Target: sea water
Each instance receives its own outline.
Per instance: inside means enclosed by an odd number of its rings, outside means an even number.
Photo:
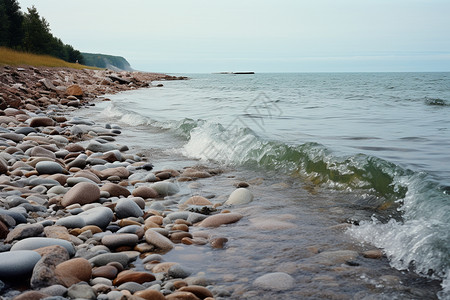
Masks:
[[[220,74],[189,74],[189,80],[162,82],[164,87],[135,90],[110,96],[111,101],[97,105],[96,118],[128,127],[133,138],[126,141],[148,151],[151,157],[170,167],[174,162],[213,165],[233,169],[238,179],[256,182],[254,191],[256,198],[247,222],[231,230],[220,228],[219,232],[235,238],[226,251],[202,254],[217,257],[211,261],[223,260],[228,262],[211,267],[209,271],[219,279],[238,268],[241,279],[225,277],[235,289],[241,289],[241,297],[252,295],[251,280],[269,271],[295,262],[296,268],[290,272],[309,292],[299,287],[292,296],[308,298],[377,296],[396,299],[421,298],[420,290],[429,290],[442,299],[450,299],[450,73],[295,73],[242,75]],[[348,249],[360,245],[371,245],[382,249],[386,256],[396,275],[409,282],[410,290],[387,288],[382,275],[373,270],[377,268],[391,274],[381,263],[372,267],[368,261],[360,264],[372,270],[338,276],[330,270],[313,270],[310,253],[304,249],[318,248],[322,251],[341,247]],[[276,215],[280,222],[286,221],[296,227],[285,228],[275,236],[261,229],[258,219]],[[205,182],[205,189],[197,192],[224,195],[230,192],[231,179],[225,177]],[[354,224],[341,235],[325,229],[340,222]],[[230,263],[239,256],[248,260],[246,270],[239,269],[243,262]],[[427,280],[435,281],[442,285],[437,291]],[[361,292],[357,284],[374,286]],[[319,294],[329,288],[334,296]],[[416,276],[426,281],[414,284]],[[214,185],[215,189],[209,188],[207,183]]]

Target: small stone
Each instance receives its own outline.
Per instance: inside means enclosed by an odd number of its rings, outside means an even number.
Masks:
[[[100,190],[103,191],[105,191],[109,193],[111,197],[117,197],[122,196],[127,197],[131,194],[129,190],[117,184],[111,183],[107,183],[103,185]]]
[[[10,231],[5,240],[6,243],[10,243],[15,240],[20,240],[26,238],[33,237],[37,236],[43,232],[44,228],[42,224],[37,223],[33,224],[19,225],[12,230]]]
[[[294,287],[295,280],[289,274],[281,272],[272,273],[266,274],[257,278],[253,283],[254,286],[265,290],[280,291],[288,290]]]
[[[100,196],[100,190],[96,184],[85,182],[80,182],[70,189],[64,196],[61,203],[65,208],[66,207],[72,204],[78,203],[82,205],[94,202],[98,200]]]
[[[144,186],[140,186],[132,191],[132,195],[136,197],[141,197],[145,199],[152,198],[157,198],[158,196],[158,192],[152,188]]]
[[[126,254],[122,253],[105,253],[96,256],[90,259],[89,258],[89,262],[95,266],[101,266],[106,265],[111,262],[116,262],[120,263],[123,267],[127,266],[128,262],[129,262],[129,258]]]
[[[212,247],[218,249],[222,249],[224,246],[227,241],[228,243],[228,239],[223,237],[218,237],[220,238],[215,238],[210,241],[210,243]]]
[[[49,297],[49,295],[39,291],[28,291],[21,294],[16,297],[14,297],[14,300],[34,300],[43,299]]]
[[[73,285],[82,281],[88,282],[91,278],[92,273],[92,269],[91,265],[87,259],[83,258],[75,258],[64,262],[57,265],[55,270],[55,274],[61,284],[67,287],[71,287]]]
[[[56,157],[55,153],[47,149],[40,146],[36,146],[32,148],[30,152],[30,156],[35,157],[44,157],[52,159],[56,159]]]
[[[209,201],[209,200],[204,197],[200,196],[192,196],[185,202],[183,203],[186,205],[213,205],[213,203]]]
[[[222,225],[229,224],[237,222],[243,217],[241,214],[235,213],[220,213],[222,214],[218,214],[210,216],[203,220],[199,225],[199,227],[218,227]]]
[[[140,217],[144,214],[142,210],[136,202],[131,199],[127,198],[123,199],[120,199],[117,203],[115,207],[115,211],[116,215],[119,219],[130,217]]]
[[[239,188],[237,189],[231,193],[228,199],[224,204],[227,205],[239,205],[246,204],[250,203],[253,199],[253,195],[248,189],[244,188]]]
[[[152,229],[148,229],[145,233],[145,239],[148,243],[153,245],[162,250],[167,251],[171,250],[174,247],[172,242],[167,238],[161,234],[157,232]]]
[[[35,289],[52,285],[58,284],[60,283],[55,274],[55,269],[57,265],[65,261],[69,260],[69,255],[67,251],[64,247],[58,246],[49,246],[41,249],[38,253],[42,256],[41,260],[35,265],[32,276],[30,281],[31,287]]]
[[[44,228],[44,232],[46,236],[46,237],[51,238],[61,239],[69,241],[71,241],[71,236],[68,231],[66,227],[57,225],[52,225],[54,226],[47,226]]]
[[[171,266],[168,271],[168,275],[174,278],[185,278],[189,276],[192,272],[181,264],[176,264],[172,266]]]
[[[80,284],[75,284],[73,285],[68,289],[67,296],[72,299],[90,299],[94,300],[97,299],[97,296],[92,287],[91,288],[88,284],[82,283],[78,283]]]
[[[383,252],[381,250],[377,249],[373,250],[369,250],[362,253],[365,258],[375,259],[379,259],[383,257]]]
[[[134,282],[142,284],[142,283],[151,282],[155,280],[156,279],[154,275],[150,273],[146,272],[140,272],[128,270],[119,273],[116,278],[113,282],[114,285],[120,285],[126,282]]]
[[[66,90],[66,94],[69,96],[82,97],[83,95],[83,91],[81,87],[79,85],[73,84],[74,85],[70,85]]]
[[[111,249],[115,249],[124,246],[128,246],[133,247],[137,244],[138,240],[138,236],[134,234],[124,233],[119,233],[121,234],[106,235],[101,239],[102,244],[106,246]]]
[[[92,277],[102,277],[110,279],[115,279],[118,273],[118,271],[116,267],[109,265],[105,265],[107,266],[101,266],[96,268],[92,270]]]
[[[190,292],[182,291],[178,291],[176,292],[175,292],[166,296],[166,300],[199,300],[199,298],[192,293]]]
[[[63,173],[64,171],[62,167],[59,163],[50,161],[41,161],[36,164],[36,169],[39,174],[52,174]]]
[[[35,118],[31,118],[30,121],[29,126],[32,127],[43,127],[52,126],[55,124],[54,120],[48,117],[33,117]]]
[[[141,298],[148,300],[164,300],[166,299],[164,295],[160,292],[155,290],[149,289],[145,289],[147,290],[138,291],[133,294],[133,296]]]
[[[179,288],[179,291],[183,291],[190,292],[196,295],[198,298],[203,299],[207,298],[208,297],[214,297],[211,291],[204,287],[195,285],[190,285],[192,286],[187,286]]]
[[[127,282],[122,284],[117,287],[118,290],[123,290],[128,291],[131,293],[135,293],[135,292],[144,290],[147,288],[142,285],[138,283],[134,282]]]
[[[151,187],[153,189],[161,196],[168,196],[173,195],[179,192],[179,188],[176,184],[169,182],[164,181],[162,182],[158,182],[154,183]]]

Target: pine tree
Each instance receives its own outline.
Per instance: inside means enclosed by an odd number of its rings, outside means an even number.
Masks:
[[[0,0],[0,45],[9,47],[14,48],[20,48],[23,39],[24,33],[22,24],[24,17],[16,0]]]

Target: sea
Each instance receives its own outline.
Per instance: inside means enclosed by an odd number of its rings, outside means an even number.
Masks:
[[[194,166],[221,169],[222,174],[183,185],[178,200],[194,194],[208,197],[212,201],[223,202],[239,182],[247,182],[255,197],[251,204],[229,209],[241,212],[245,217],[238,223],[216,229],[213,234],[229,238],[224,250],[217,250],[204,247],[181,245],[166,255],[168,261],[178,261],[214,280],[220,286],[224,297],[242,299],[450,299],[450,73],[262,73],[240,75],[219,74],[181,74],[189,80],[153,82],[154,87],[129,91],[107,96],[111,101],[96,102],[96,106],[80,113],[99,122],[116,124],[123,129],[122,142],[148,157],[158,169]],[[286,272],[295,279],[295,288],[277,291],[262,290],[253,284],[256,278],[271,272]],[[385,256],[380,259],[369,259],[360,255],[345,260],[348,251],[362,252],[380,248]]]

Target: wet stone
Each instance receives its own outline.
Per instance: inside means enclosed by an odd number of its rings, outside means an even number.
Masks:
[[[288,290],[294,287],[295,282],[293,277],[286,273],[280,272],[274,272],[276,273],[271,273],[258,277],[253,283],[254,286],[262,289],[267,290],[279,291]]]

